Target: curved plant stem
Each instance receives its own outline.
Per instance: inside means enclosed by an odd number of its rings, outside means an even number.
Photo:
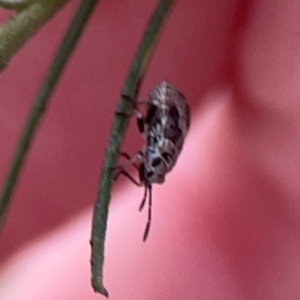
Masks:
[[[24,44],[30,37],[36,33],[38,29],[52,17],[62,6],[66,4],[69,0],[5,0],[0,0],[0,6],[17,10],[17,13],[12,18],[8,19],[5,23],[0,25],[0,71],[2,71],[7,65],[9,61],[13,56]]]
[[[128,125],[128,119],[117,115],[113,123],[110,139],[106,151],[105,158],[102,170],[97,199],[94,210],[92,228],[91,246],[92,250],[91,260],[92,276],[92,285],[95,291],[100,293],[108,297],[108,293],[103,285],[104,242],[107,224],[108,210],[113,179],[113,173],[110,169],[117,164],[118,155],[125,132]],[[150,21],[133,62],[123,89],[121,95],[125,95],[133,98],[137,95],[142,78],[150,60],[151,54],[156,44],[158,36],[170,10],[176,0],[161,0],[154,13]],[[117,111],[129,114],[132,108],[132,101],[127,101],[121,96],[118,104]]]
[[[29,5],[33,2],[40,1],[38,0],[0,0],[0,7],[2,7],[8,9],[13,9],[18,10],[23,8]]]
[[[2,227],[6,212],[13,192],[20,174],[21,169],[42,116],[44,114],[51,95],[60,76],[67,62],[79,39],[89,17],[95,6],[100,0],[83,0],[73,19],[47,75],[36,98],[23,131],[7,177],[2,191],[0,195],[0,228]]]

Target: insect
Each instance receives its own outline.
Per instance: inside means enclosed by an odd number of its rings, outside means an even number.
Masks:
[[[146,241],[149,231],[151,222],[152,194],[152,183],[162,184],[165,180],[166,174],[172,170],[182,149],[184,141],[188,131],[190,123],[190,116],[189,107],[184,96],[171,84],[166,82],[161,82],[150,92],[146,101],[139,101],[128,99],[134,102],[134,108],[133,113],[137,118],[137,123],[139,130],[146,140],[145,146],[132,157],[125,153],[119,153],[126,158],[127,162],[122,165],[116,166],[115,181],[121,174],[129,178],[134,184],[145,187],[144,194],[139,210],[142,210],[148,197],[148,220],[142,241]],[[127,165],[132,165],[138,170],[139,176],[139,182],[134,179],[125,169]],[[141,104],[146,104],[146,116],[144,116],[136,107]]]

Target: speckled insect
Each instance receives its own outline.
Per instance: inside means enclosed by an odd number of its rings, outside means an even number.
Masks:
[[[147,199],[147,194],[149,191],[148,204],[149,202],[148,215],[148,220],[143,238],[144,242],[146,240],[149,232],[151,221],[152,193],[152,183],[162,184],[165,180],[166,174],[172,170],[182,149],[184,141],[188,131],[190,123],[190,118],[189,107],[184,96],[171,84],[163,82],[158,85],[150,92],[146,101],[133,101],[135,108],[133,112],[136,116],[139,130],[146,139],[146,144],[142,150],[132,157],[125,153],[119,153],[128,159],[127,163],[118,166],[114,168],[116,170],[115,179],[117,179],[120,174],[124,175],[137,185],[145,187],[144,197],[139,208],[140,212],[143,208]],[[139,171],[139,178],[140,182],[136,181],[132,176],[125,171],[125,167],[131,164]],[[146,104],[146,114],[145,119],[137,107],[140,104]]]

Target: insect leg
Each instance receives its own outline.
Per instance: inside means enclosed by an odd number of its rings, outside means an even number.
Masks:
[[[136,185],[139,186],[141,186],[141,183],[137,182],[129,173],[122,169],[123,170],[119,170],[116,174],[114,178],[115,182],[121,174],[125,176],[132,182]]]
[[[131,117],[134,113],[135,114],[137,118],[137,122],[138,128],[141,134],[142,134],[146,131],[145,130],[144,126],[145,120],[142,114],[137,108],[138,105],[144,105],[149,103],[149,100],[144,100],[138,101],[131,97],[123,94],[122,97],[127,100],[133,103],[134,108],[131,115],[127,117]],[[120,112],[117,114],[122,115],[127,115],[124,113]]]
[[[145,187],[149,190],[149,194],[148,211],[148,219],[146,227],[143,238],[144,243],[145,242],[148,236],[150,228],[152,215],[152,186],[151,184],[147,184],[149,185]]]
[[[143,134],[144,132],[144,122],[145,124],[144,118],[142,114],[139,110],[135,109],[130,113],[128,114],[124,112],[118,111],[117,110],[116,115],[123,117],[125,117],[129,118],[134,115],[136,116],[137,120],[137,125],[140,133]]]
[[[141,134],[144,134],[145,130],[144,125],[145,121],[143,116],[142,113],[137,110],[135,110],[137,119],[137,125],[139,130]]]
[[[123,99],[127,100],[128,101],[132,102],[135,107],[138,105],[144,105],[149,103],[149,100],[139,100],[139,101],[134,98],[134,97],[124,94],[122,94]]]
[[[110,169],[116,171],[114,178],[115,182],[121,174],[125,176],[129,179],[135,184],[139,186],[141,186],[141,183],[138,183],[129,173],[125,171],[125,168],[130,165],[132,165],[136,168],[139,169],[139,168],[135,163],[143,160],[144,154],[141,150],[137,153],[132,157],[131,157],[126,153],[121,152],[120,155],[124,156],[129,160],[123,164],[116,166]]]
[[[123,152],[118,153],[126,158],[127,158],[127,162],[124,163],[120,165],[118,165],[112,168],[112,170],[118,170],[126,168],[128,166],[132,165],[136,168],[139,169],[139,167],[134,163],[139,162],[143,161],[144,155],[143,151],[138,151],[134,156],[130,157],[127,153]]]
[[[128,153],[124,152],[120,152],[119,155],[125,157],[129,162],[132,158]],[[139,168],[133,161],[132,165],[138,170]]]
[[[131,158],[131,156],[126,152],[119,152],[119,155],[124,157],[128,160],[132,159]]]

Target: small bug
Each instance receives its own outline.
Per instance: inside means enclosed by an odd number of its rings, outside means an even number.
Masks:
[[[138,152],[132,157],[125,153],[119,153],[127,159],[127,163],[115,167],[116,172],[115,181],[121,173],[137,185],[145,187],[144,196],[139,209],[141,211],[146,203],[147,197],[147,193],[149,192],[148,220],[142,241],[146,240],[149,232],[151,221],[152,193],[152,183],[162,184],[165,180],[166,174],[172,170],[182,149],[184,141],[188,131],[190,123],[190,116],[189,107],[184,96],[171,84],[166,82],[163,82],[158,85],[150,92],[146,101],[135,101],[125,96],[123,97],[133,101],[135,108],[133,112],[136,116],[139,130],[146,140],[146,143],[142,150]],[[125,167],[132,164],[139,172],[139,177],[140,183],[125,171]],[[140,104],[146,104],[146,115],[144,118],[140,111],[135,107]]]

